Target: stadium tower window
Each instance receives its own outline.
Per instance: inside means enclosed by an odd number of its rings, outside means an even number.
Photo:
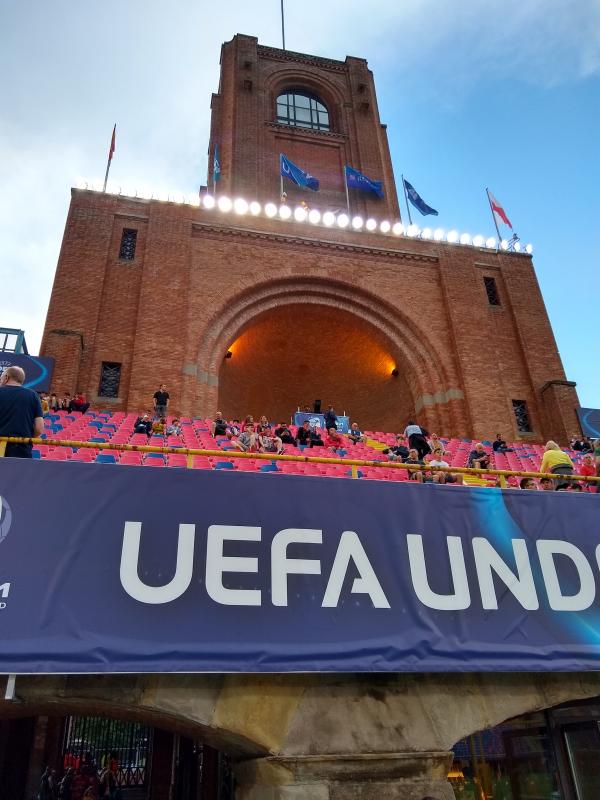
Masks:
[[[302,90],[290,89],[277,96],[277,123],[323,131],[330,131],[329,113],[324,104],[315,96]]]
[[[102,362],[99,388],[98,393],[98,397],[113,398],[118,398],[121,373],[121,364],[112,362]]]
[[[526,401],[522,400],[512,400],[513,410],[515,415],[518,431],[522,433],[528,433],[532,432],[529,414]]]
[[[497,288],[496,281],[493,277],[484,277],[484,282],[486,291],[488,298],[489,304],[495,306],[500,306],[501,304]]]
[[[122,233],[119,255],[119,260],[126,260],[130,261],[134,260],[137,238],[137,230],[125,228]]]

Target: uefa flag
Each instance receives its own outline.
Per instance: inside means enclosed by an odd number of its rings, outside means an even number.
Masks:
[[[382,182],[373,180],[364,175],[358,171],[346,165],[345,168],[345,177],[348,188],[358,189],[364,191],[372,192],[376,194],[378,198],[383,199],[384,195],[382,188]]]
[[[281,176],[289,179],[293,182],[302,187],[308,188],[314,191],[319,191],[319,181],[309,173],[304,171],[292,162],[284,155],[280,153],[280,172]]]
[[[216,143],[214,147],[213,158],[213,182],[215,183],[219,181],[221,176],[221,168],[220,164],[219,147]]]
[[[427,205],[413,187],[406,179],[402,178],[403,180],[407,198],[416,209],[423,215],[438,215],[438,211]]]

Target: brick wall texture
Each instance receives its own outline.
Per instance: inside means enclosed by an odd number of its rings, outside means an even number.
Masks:
[[[508,439],[519,439],[511,400],[527,401],[535,441],[552,437],[562,442],[577,431],[575,389],[566,379],[532,263],[528,256],[436,242],[220,212],[186,205],[73,190],[42,343],[42,354],[56,357],[53,389],[57,392],[83,390],[98,404],[132,410],[146,408],[160,382],[168,383],[173,411],[188,415],[209,415],[218,408],[229,416],[266,413],[271,419],[288,418],[297,406],[318,399],[348,413],[364,427],[390,430],[403,427],[411,416],[439,434],[489,438],[499,431]],[[346,205],[341,170],[345,162],[384,182],[387,201],[351,196],[352,212],[397,220],[399,215],[385,132],[379,120],[372,74],[361,58],[335,62],[260,47],[254,38],[240,36],[223,46],[220,93],[212,98],[212,142],[220,142],[222,174],[218,193],[265,201],[279,197],[278,158],[283,136],[286,154],[324,180],[318,197],[321,210]],[[274,125],[274,102],[282,88],[302,86],[323,98],[332,113],[333,131],[327,135]],[[102,361],[122,363],[119,397],[109,402],[97,396]],[[118,259],[123,228],[139,231],[134,261]],[[495,278],[501,305],[490,306],[482,278]]]

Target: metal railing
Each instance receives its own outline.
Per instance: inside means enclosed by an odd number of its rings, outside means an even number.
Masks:
[[[7,443],[40,445],[78,449],[86,449],[149,453],[168,455],[185,455],[187,459],[187,468],[194,468],[193,461],[194,456],[209,457],[216,457],[224,461],[235,459],[249,459],[256,460],[337,465],[349,467],[353,478],[358,478],[358,467],[368,467],[403,470],[411,472],[440,472],[478,477],[494,476],[498,478],[501,488],[508,488],[507,477],[548,478],[554,480],[564,478],[565,482],[577,481],[590,484],[600,484],[600,476],[562,475],[537,472],[460,467],[422,466],[389,461],[296,455],[281,455],[265,453],[253,453],[181,447],[160,447],[149,445],[112,444],[108,442],[87,442],[67,440],[14,437],[0,437],[0,457],[4,456]]]

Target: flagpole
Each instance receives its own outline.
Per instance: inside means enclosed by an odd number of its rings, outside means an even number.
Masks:
[[[286,48],[285,43],[285,37],[284,16],[284,0],[281,0],[281,20],[282,36],[283,50],[287,49]]]
[[[112,155],[114,151],[115,145],[116,123],[115,123],[111,140],[111,144],[109,149],[109,153],[105,175],[103,187],[103,193],[106,192],[108,176],[112,160]]]
[[[489,190],[486,186],[486,192],[492,215],[495,227],[497,232],[498,238],[498,247],[500,247],[501,238],[502,238],[499,230],[495,214],[493,209],[491,200],[489,194]]]
[[[280,203],[283,204],[283,199],[284,191],[283,184],[282,163],[282,155],[280,152],[280,158],[279,162],[280,166]]]
[[[409,222],[410,225],[414,224],[412,222],[412,221],[409,204],[404,177],[405,176],[401,175],[402,182],[407,210]]]
[[[348,216],[350,216],[350,212],[349,193],[348,189],[347,176],[346,167],[344,167],[344,171],[345,189],[347,204],[347,210]]]

